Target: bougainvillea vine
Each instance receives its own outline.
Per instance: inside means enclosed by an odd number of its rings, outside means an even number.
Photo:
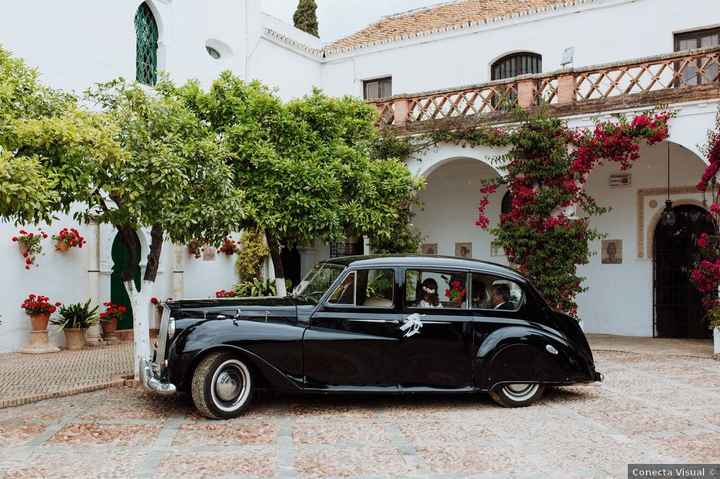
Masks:
[[[509,191],[512,199],[510,211],[502,214],[500,224],[490,230],[498,244],[503,247],[510,262],[521,272],[530,277],[554,307],[571,315],[577,315],[576,296],[585,290],[582,284],[584,279],[577,275],[577,266],[588,263],[591,256],[589,243],[602,235],[590,226],[590,217],[607,212],[584,189],[591,172],[606,161],[615,163],[627,170],[639,158],[640,145],[659,143],[668,137],[669,112],[662,111],[637,115],[632,121],[621,117],[612,121],[597,122],[594,128],[574,130],[568,128],[564,121],[541,114],[525,118],[519,128],[507,130],[501,137],[495,129],[483,136],[490,144],[510,146],[510,152],[497,160],[506,175],[484,182],[476,226],[486,229],[490,227],[490,220],[486,212],[492,194],[502,186]]]
[[[720,236],[703,234],[697,240],[697,245],[700,251],[700,258],[692,272],[690,278],[703,296],[703,304],[706,310],[710,327],[720,327],[720,301],[718,297],[718,288],[720,284]],[[718,112],[714,129],[709,132],[707,144],[704,149],[707,161],[707,166],[697,187],[699,191],[706,192],[710,189],[712,200],[710,211],[715,220],[715,224],[720,224],[720,192],[716,187],[717,183],[716,179],[720,168],[720,112]]]

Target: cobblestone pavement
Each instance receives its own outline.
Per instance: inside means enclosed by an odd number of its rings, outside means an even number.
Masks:
[[[600,386],[572,387],[552,390],[541,402],[529,408],[510,410],[497,407],[485,395],[461,397],[259,397],[249,415],[229,422],[208,421],[197,416],[187,399],[161,399],[132,388],[115,388],[0,410],[0,478],[69,477],[127,478],[266,477],[288,478],[353,477],[478,477],[577,478],[626,477],[627,463],[720,463],[720,363],[711,359],[616,352],[597,352],[598,367],[607,377]]]
[[[33,401],[105,388],[121,382],[120,376],[132,373],[132,363],[133,359],[132,344],[126,344],[89,348],[79,351],[62,351],[57,353],[40,355],[14,354],[0,354],[0,408],[28,403]]]

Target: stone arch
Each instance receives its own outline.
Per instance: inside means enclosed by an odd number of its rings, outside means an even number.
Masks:
[[[453,161],[463,159],[469,159],[479,161],[491,168],[498,176],[503,177],[503,171],[494,164],[493,160],[507,151],[507,149],[502,149],[480,146],[470,148],[452,144],[442,144],[437,147],[423,153],[417,157],[407,161],[407,166],[415,176],[426,178],[443,166]]]

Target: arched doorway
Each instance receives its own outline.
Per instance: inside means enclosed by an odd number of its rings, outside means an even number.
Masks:
[[[301,282],[301,255],[296,246],[291,247],[286,247],[281,250],[281,259],[286,280],[291,280],[291,286],[290,290],[294,289]]]
[[[137,253],[135,258],[133,259],[126,245],[122,240],[121,233],[117,234],[113,242],[111,255],[112,255],[113,264],[111,276],[111,303],[121,305],[127,307],[127,312],[123,318],[118,322],[118,330],[126,330],[133,329],[133,316],[131,303],[126,289],[124,285],[124,279],[130,275],[135,283],[136,288],[139,290],[141,286],[140,258],[141,244],[137,235],[133,230],[132,235],[132,239],[135,243]]]
[[[654,262],[655,333],[657,337],[671,338],[709,338],[711,333],[707,326],[701,301],[701,295],[690,280],[690,275],[699,253],[696,242],[701,233],[713,234],[716,230],[716,226],[711,215],[701,207],[693,205],[682,205],[674,208],[675,220],[674,224],[666,224],[661,220],[656,227],[653,240]]]

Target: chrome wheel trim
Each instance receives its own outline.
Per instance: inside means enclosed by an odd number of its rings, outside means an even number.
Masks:
[[[212,378],[210,390],[212,399],[215,406],[222,411],[227,412],[233,412],[239,409],[247,402],[251,388],[251,382],[250,371],[244,363],[236,359],[231,359],[222,363],[215,371]]]
[[[526,384],[519,383],[515,384],[507,384],[502,387],[503,392],[507,398],[517,402],[527,401],[533,397],[537,392],[540,386],[539,384]]]

